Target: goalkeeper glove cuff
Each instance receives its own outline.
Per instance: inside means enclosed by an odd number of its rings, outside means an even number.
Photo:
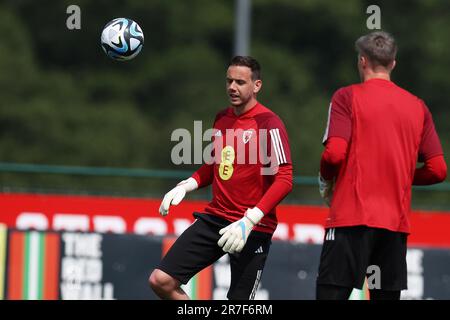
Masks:
[[[253,226],[257,225],[262,218],[263,218],[264,214],[259,208],[255,207],[251,209],[247,209],[245,216],[246,217],[250,220],[253,225]]]
[[[321,196],[324,200],[327,205],[330,206],[333,194],[334,184],[334,179],[332,180],[325,180],[321,175],[319,171],[318,180],[319,188],[319,192]]]

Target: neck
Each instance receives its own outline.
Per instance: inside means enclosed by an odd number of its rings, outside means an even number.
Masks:
[[[371,79],[382,79],[390,81],[390,74],[385,72],[370,72],[372,73],[368,73],[364,74],[363,78],[363,82],[367,81]]]
[[[238,116],[248,111],[257,105],[257,100],[254,98],[252,98],[246,103],[242,105],[234,107],[234,113],[237,117]]]

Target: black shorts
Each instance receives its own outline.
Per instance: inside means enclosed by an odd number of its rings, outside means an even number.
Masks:
[[[180,235],[164,257],[157,268],[172,276],[183,284],[185,284],[195,275],[203,269],[212,264],[226,253],[219,247],[217,243],[221,236],[218,231],[231,223],[219,217],[205,214],[193,213],[197,220]],[[241,253],[229,254],[231,270],[231,281],[228,293],[227,298],[233,300],[244,300],[253,299],[259,284],[264,266],[266,261],[271,243],[271,234],[256,231],[252,231]]]
[[[407,241],[407,234],[383,229],[364,226],[355,226],[351,227],[342,227],[330,228],[326,230],[321,256],[317,284],[327,284],[361,289],[367,274],[369,289],[374,289],[391,290],[400,290],[407,289],[407,267],[406,263]],[[375,272],[379,273],[378,287],[373,285],[377,283]]]

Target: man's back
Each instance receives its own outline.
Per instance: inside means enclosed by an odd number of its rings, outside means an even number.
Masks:
[[[337,94],[344,94],[347,100],[345,104],[351,108],[346,110],[351,113],[351,135],[347,160],[342,167],[337,183],[328,223],[331,226],[365,225],[403,232],[409,232],[409,224],[407,216],[410,210],[411,194],[411,188],[424,126],[426,108],[422,101],[413,95],[399,87],[390,81],[381,79],[373,79],[341,89]]]
[[[376,300],[399,300],[401,290],[407,289],[407,235],[410,231],[409,218],[412,185],[425,185],[444,181],[446,174],[446,167],[441,146],[429,111],[423,101],[391,82],[391,73],[396,64],[397,45],[391,34],[381,31],[375,31],[356,39],[355,46],[358,53],[358,70],[362,83],[339,89],[333,96],[330,107],[327,128],[323,141],[325,149],[321,157],[319,177],[319,191],[326,203],[331,204],[329,217],[326,222],[327,234],[323,244],[317,280],[316,294],[318,299],[348,299],[353,288],[361,288],[367,275],[368,266],[377,265],[382,281],[379,287],[370,290],[370,298]],[[416,168],[417,160],[424,162],[423,166]]]

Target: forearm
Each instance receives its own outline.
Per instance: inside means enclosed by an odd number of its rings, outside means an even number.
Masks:
[[[424,165],[421,167],[416,169],[414,174],[413,185],[428,185],[437,183],[441,182],[446,179],[447,171],[447,167],[443,155],[439,155],[429,159],[425,161]]]
[[[198,185],[198,188],[201,188],[207,186],[211,184],[213,180],[213,164],[204,164],[191,176],[197,181]]]
[[[330,137],[325,145],[325,149],[322,155],[320,163],[320,172],[322,177],[326,180],[331,180],[336,177],[339,171],[341,165],[346,158],[347,154],[347,147],[348,145],[346,140],[342,138],[336,137]]]
[[[293,170],[291,164],[286,164],[280,166],[278,171],[272,184],[267,190],[256,206],[264,213],[268,213],[290,193],[292,189],[293,183]]]

